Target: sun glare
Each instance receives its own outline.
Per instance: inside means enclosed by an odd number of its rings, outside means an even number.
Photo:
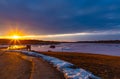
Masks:
[[[20,39],[20,36],[16,35],[14,35],[10,38],[15,39]]]

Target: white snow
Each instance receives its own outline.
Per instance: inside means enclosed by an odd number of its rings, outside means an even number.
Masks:
[[[52,51],[56,51],[71,52],[77,52],[88,53],[99,54],[112,55],[116,56],[120,56],[120,44],[105,44],[91,43],[63,43],[55,46],[57,47],[54,49],[48,48],[51,46],[49,45],[36,46],[32,46],[32,49],[38,51],[48,51],[48,50]]]
[[[15,51],[23,53],[24,53],[24,54],[36,57],[40,58],[39,57],[50,63],[54,65],[54,67],[55,67],[60,71],[63,73],[64,73],[65,78],[68,79],[101,79],[98,77],[93,75],[92,73],[80,68],[75,67],[75,65],[65,61],[59,59],[54,57],[48,56],[34,52],[25,51],[17,50]],[[16,50],[12,50],[14,51]]]

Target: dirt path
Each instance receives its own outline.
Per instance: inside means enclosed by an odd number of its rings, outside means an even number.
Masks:
[[[33,74],[32,74],[30,79],[65,79],[61,73],[59,72],[49,64],[41,59],[38,59],[34,58],[33,61]]]
[[[49,64],[41,59],[36,58],[27,56],[22,54],[16,53],[7,53],[1,54],[0,52],[0,79],[64,79],[63,74],[62,74],[59,72]]]
[[[32,65],[30,61],[24,60],[19,56],[15,55],[17,54],[11,53],[7,53],[0,55],[0,79],[29,79],[31,68]]]

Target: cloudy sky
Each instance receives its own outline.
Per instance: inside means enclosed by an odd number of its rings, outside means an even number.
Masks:
[[[112,40],[116,40],[120,39],[120,0],[0,0],[0,34],[1,36],[6,34],[11,28],[13,29],[17,27],[20,30],[24,30],[24,33],[28,35],[39,35],[37,36],[44,35],[53,35],[53,37],[39,38],[40,37],[36,37],[40,39],[53,40],[64,40],[68,41],[87,40],[108,40],[106,39]],[[59,36],[62,34],[64,36]]]

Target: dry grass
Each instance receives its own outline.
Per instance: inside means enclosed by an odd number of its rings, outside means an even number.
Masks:
[[[103,79],[120,79],[120,74],[119,76],[120,72],[120,57],[112,56],[102,55],[92,54],[78,53],[74,53],[58,52],[42,52],[42,54],[43,54],[56,57],[61,59],[72,63],[79,67],[87,70],[102,78]]]

